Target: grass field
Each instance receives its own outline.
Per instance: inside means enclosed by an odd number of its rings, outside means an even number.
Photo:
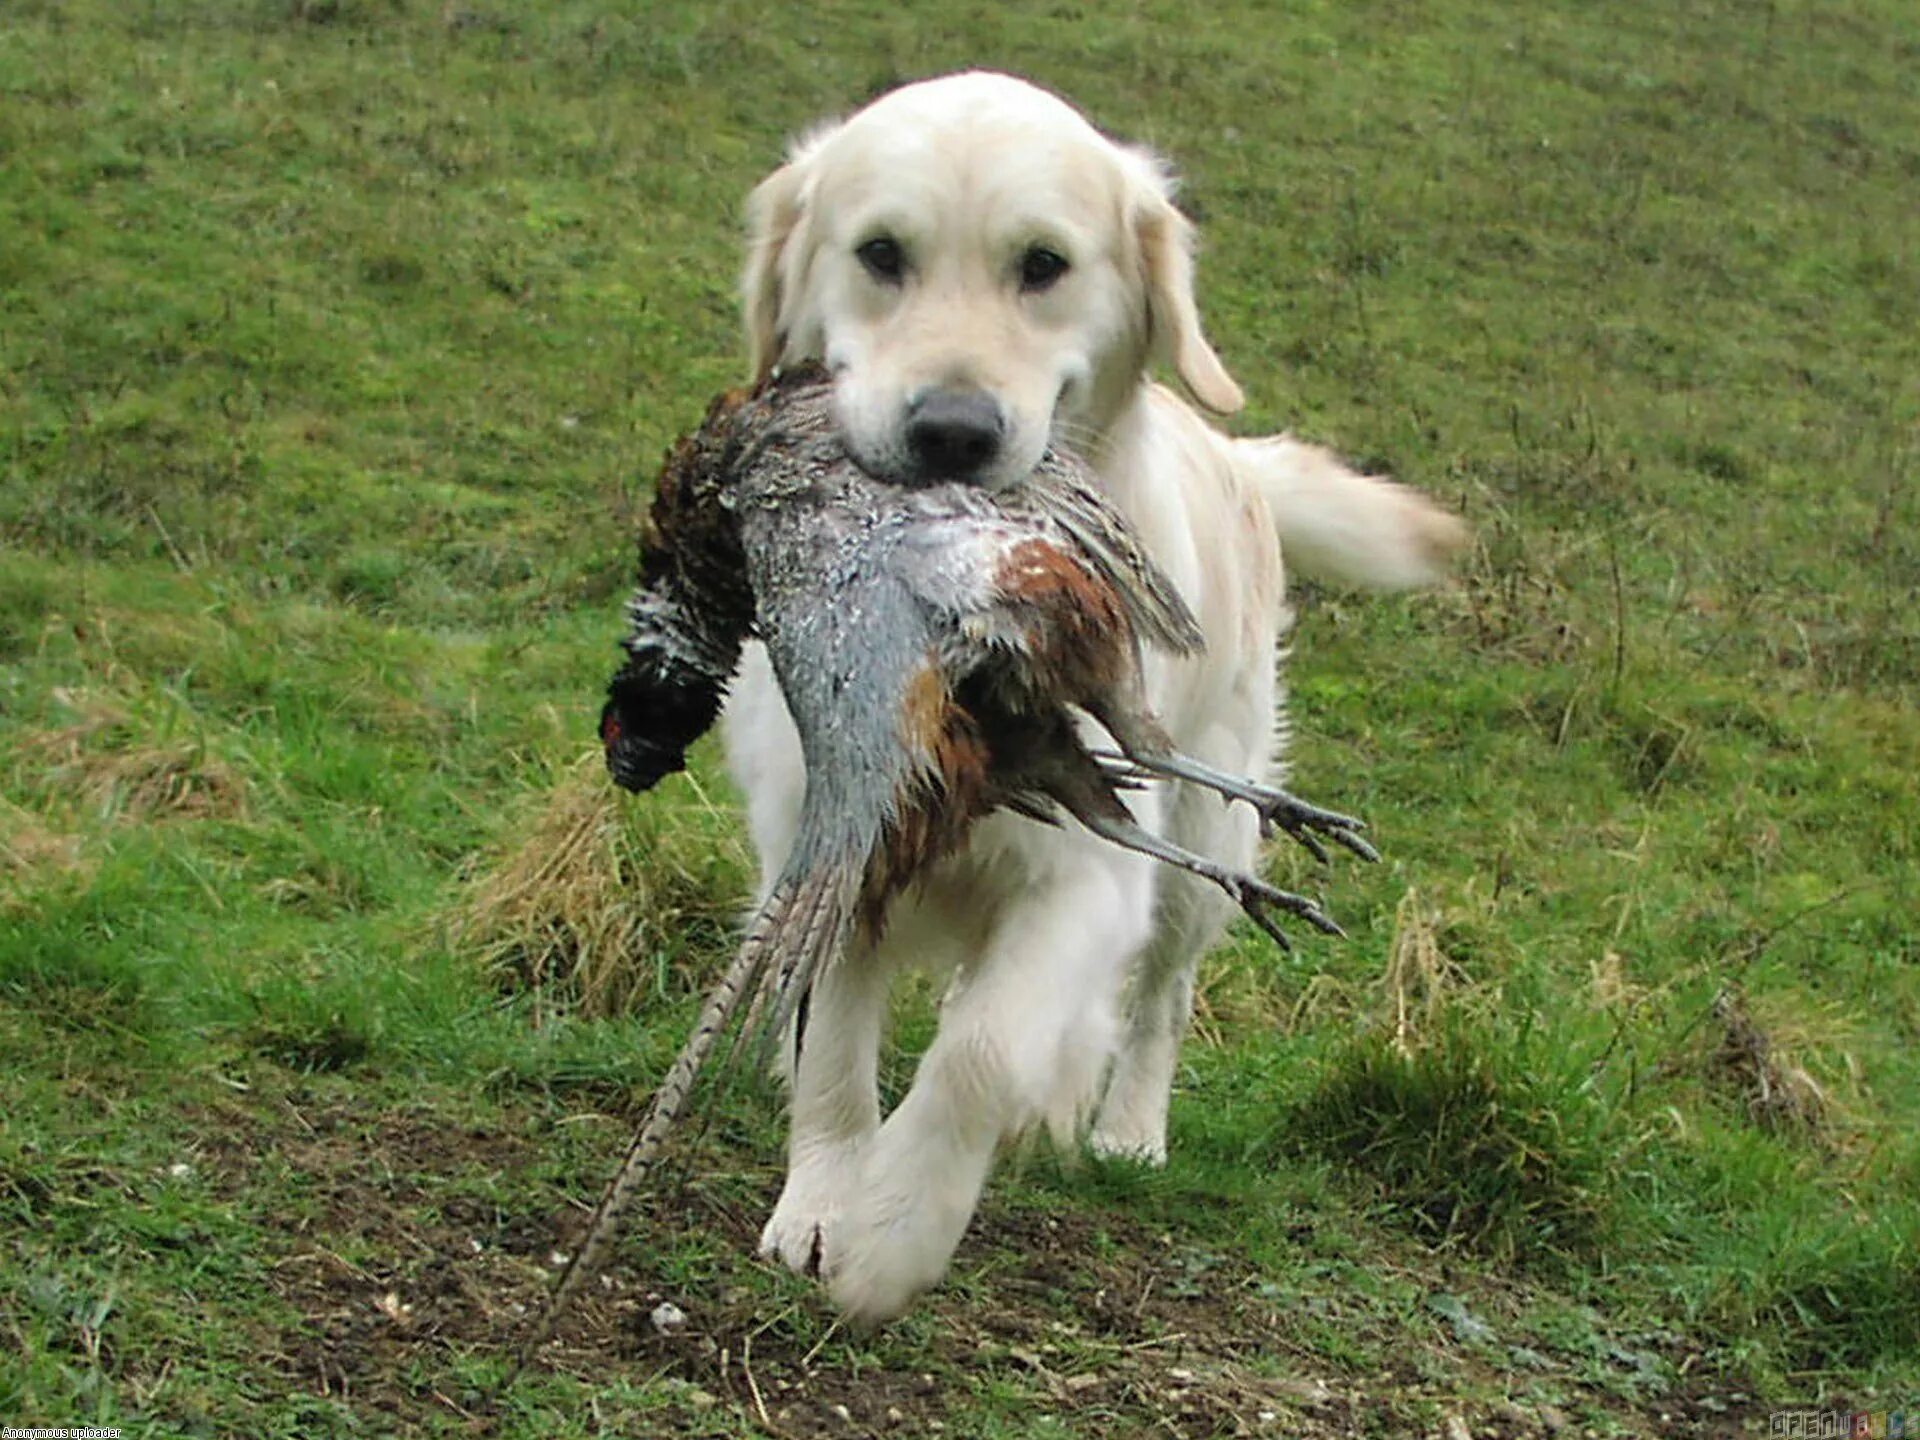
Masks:
[[[0,10],[0,1425],[116,1424],[128,1435],[507,1434],[1345,1435],[1735,1432],[1785,1405],[1920,1406],[1920,109],[1920,16],[1897,0],[1581,4],[837,5],[825,8],[427,0],[15,0]],[[1479,543],[1455,588],[1402,601],[1306,593],[1291,668],[1301,789],[1371,818],[1388,863],[1319,880],[1353,937],[1281,956],[1247,933],[1209,963],[1164,1174],[1030,1153],[1003,1167],[949,1283],[923,1310],[875,1338],[842,1334],[811,1288],[749,1258],[779,1173],[775,1099],[740,1095],[659,1191],[549,1359],[502,1389],[513,1344],[724,949],[750,866],[714,756],[644,801],[613,801],[588,754],[650,476],[664,446],[740,368],[733,297],[739,199],[790,131],[904,79],[972,63],[1021,70],[1177,158],[1204,234],[1203,307],[1259,430],[1288,425],[1439,494],[1473,520]],[[672,1337],[646,1320],[663,1297],[691,1317]],[[924,999],[903,1014],[903,1052],[926,1035]]]

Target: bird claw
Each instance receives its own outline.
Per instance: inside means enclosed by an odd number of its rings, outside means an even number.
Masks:
[[[1173,779],[1212,788],[1227,802],[1242,800],[1256,810],[1263,839],[1281,829],[1323,864],[1330,862],[1327,840],[1371,864],[1380,861],[1379,852],[1358,833],[1367,827],[1360,819],[1316,806],[1278,788],[1227,773],[1178,753],[1157,753],[1092,751],[1110,785],[1117,786],[1152,779]]]
[[[1330,858],[1322,836],[1369,863],[1378,863],[1381,858],[1378,851],[1357,832],[1367,828],[1362,820],[1307,803],[1285,791],[1259,786],[1260,798],[1250,800],[1259,816],[1262,838],[1270,836],[1275,829],[1282,830],[1324,865]]]
[[[1291,952],[1293,944],[1269,911],[1278,910],[1293,915],[1326,934],[1345,938],[1346,931],[1314,900],[1279,888],[1249,875],[1235,876],[1231,887],[1235,898],[1245,913],[1286,952]]]

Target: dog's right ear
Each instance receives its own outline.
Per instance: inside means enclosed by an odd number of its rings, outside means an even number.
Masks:
[[[786,345],[788,322],[786,272],[790,249],[805,218],[805,156],[797,156],[756,186],[747,203],[748,237],[747,259],[742,281],[743,310],[753,379],[763,381],[780,359]]]
[[[1244,395],[1203,333],[1194,291],[1193,226],[1173,203],[1174,183],[1161,157],[1144,147],[1120,147],[1119,156],[1127,187],[1126,198],[1145,295],[1147,333],[1153,357],[1171,366],[1188,393],[1204,408],[1221,415],[1237,412],[1244,405]]]
[[[1148,195],[1137,218],[1138,242],[1147,285],[1149,334],[1154,351],[1173,368],[1190,395],[1209,411],[1223,415],[1238,411],[1244,404],[1244,395],[1203,333],[1194,293],[1192,225],[1162,193]]]

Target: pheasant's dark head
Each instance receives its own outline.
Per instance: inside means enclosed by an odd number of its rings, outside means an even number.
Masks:
[[[617,784],[636,793],[650,789],[667,775],[686,768],[686,745],[699,730],[688,733],[684,718],[677,725],[658,711],[659,693],[649,696],[623,691],[617,678],[601,714],[599,730],[609,772]]]

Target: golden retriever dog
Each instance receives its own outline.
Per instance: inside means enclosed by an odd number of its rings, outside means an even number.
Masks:
[[[1281,736],[1276,666],[1287,621],[1282,562],[1333,581],[1394,589],[1435,581],[1464,536],[1460,523],[1411,490],[1354,473],[1325,451],[1289,438],[1229,439],[1195,411],[1234,412],[1243,395],[1204,334],[1193,291],[1192,234],[1155,156],[1111,141],[1061,99],[1010,76],[969,72],[910,85],[802,141],[751,197],[743,308],[754,370],[815,357],[832,371],[837,422],[862,467],[903,484],[962,477],[990,487],[1020,479],[1054,441],[1083,454],[1203,623],[1208,647],[1200,659],[1148,658],[1151,702],[1180,749],[1231,773],[1274,775]],[[803,1053],[791,1064],[789,1174],[762,1238],[762,1252],[823,1281],[835,1303],[858,1321],[888,1320],[941,1278],[972,1216],[998,1147],[1036,1125],[1107,1155],[1164,1164],[1170,1091],[1199,958],[1221,936],[1231,905],[1218,891],[1077,831],[1001,814],[899,904],[881,943],[834,966],[814,992]],[[777,874],[794,832],[805,779],[800,747],[764,653],[751,650],[726,714],[729,762],[744,792],[764,877]],[[883,1118],[876,1078],[891,976],[908,963],[950,975],[937,1030],[907,1095]],[[1244,868],[1255,860],[1255,816],[1205,791],[1153,786],[1130,798],[1140,822],[1186,847]],[[1187,398],[1148,380],[1156,362],[1176,377]]]

